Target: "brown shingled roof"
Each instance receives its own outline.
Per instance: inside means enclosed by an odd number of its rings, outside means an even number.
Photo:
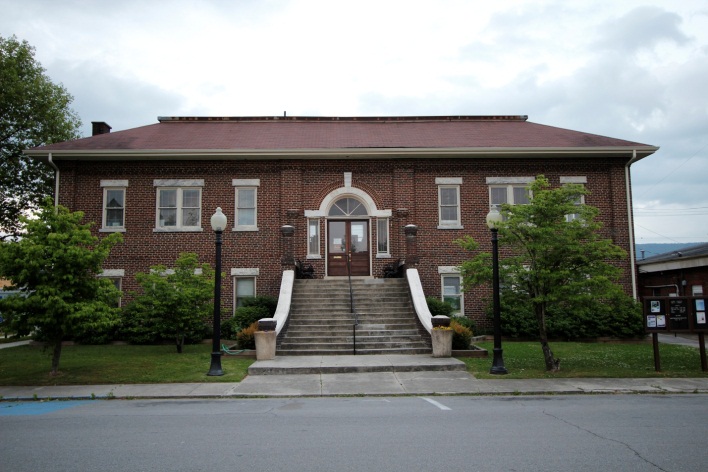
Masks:
[[[231,118],[181,117],[158,118],[160,123],[31,149],[26,153],[39,158],[51,151],[59,155],[72,153],[136,151],[248,151],[281,150],[285,152],[299,150],[428,149],[508,149],[549,148],[570,149],[612,148],[639,149],[643,156],[653,153],[657,148],[639,143],[527,122],[527,116],[439,116],[435,117],[235,117]]]

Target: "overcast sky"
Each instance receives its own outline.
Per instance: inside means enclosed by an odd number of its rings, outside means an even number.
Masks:
[[[63,84],[75,98],[73,105],[84,123],[83,135],[90,135],[90,121],[107,121],[115,131],[156,123],[158,116],[276,116],[287,112],[288,116],[449,115],[527,114],[530,121],[660,146],[660,151],[632,166],[636,243],[708,242],[708,3],[704,0],[652,0],[405,1],[157,0],[0,0],[0,36],[26,40],[36,48],[36,56],[54,82]]]

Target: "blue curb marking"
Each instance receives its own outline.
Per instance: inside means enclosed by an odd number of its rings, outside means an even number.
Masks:
[[[31,402],[18,402],[0,403],[0,416],[14,416],[35,415],[39,415],[51,413],[65,409],[74,407],[89,403],[88,401],[49,401],[47,402],[37,401]]]

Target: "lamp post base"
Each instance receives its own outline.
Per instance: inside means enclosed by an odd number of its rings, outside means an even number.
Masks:
[[[493,348],[493,364],[490,370],[490,374],[500,375],[504,375],[509,373],[505,367],[503,357],[503,350],[500,348]]]
[[[211,363],[209,371],[207,374],[209,376],[220,376],[224,374],[221,365],[221,352],[211,352]]]

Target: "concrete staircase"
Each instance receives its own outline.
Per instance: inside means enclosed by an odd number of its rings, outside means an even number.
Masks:
[[[278,338],[277,355],[350,355],[354,353],[353,336],[354,317],[350,312],[349,280],[344,279],[308,279],[295,281],[288,324]],[[352,279],[355,309],[358,314],[359,324],[356,329],[356,354],[431,354],[430,336],[420,325],[411,303],[406,279]]]

